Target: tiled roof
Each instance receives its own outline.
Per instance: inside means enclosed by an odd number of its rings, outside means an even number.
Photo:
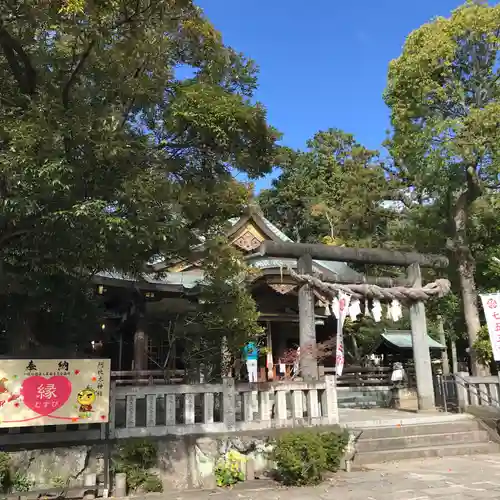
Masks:
[[[411,331],[405,330],[385,330],[382,334],[383,339],[393,346],[399,348],[403,348],[410,349],[413,347],[412,340],[412,336]],[[445,349],[445,346],[444,346],[433,339],[429,336],[427,337],[429,348],[438,349]]]
[[[122,273],[116,272],[102,272],[97,274],[96,278],[109,279],[134,282],[141,281],[151,284],[156,284],[166,286],[181,286],[185,289],[192,289],[203,280],[204,274],[202,270],[191,270],[188,272],[171,272],[159,277],[152,273],[142,275],[140,280]],[[314,260],[313,263],[331,272],[344,281],[359,281],[363,276],[351,268],[346,263],[340,262],[318,260]],[[250,264],[261,269],[296,267],[296,261],[292,259],[278,259],[267,257],[252,257],[249,261]],[[294,243],[290,238],[270,221],[259,214],[258,216],[269,230],[272,233],[280,240],[284,242]],[[233,227],[242,219],[240,217],[233,218],[228,221]],[[317,272],[322,270],[316,268]],[[158,257],[155,262],[159,261]]]
[[[353,282],[358,280],[362,277],[358,272],[349,267],[346,263],[334,261],[315,260],[314,262],[327,269],[336,275],[340,278],[341,277],[346,280],[352,280]],[[270,230],[281,240],[285,242],[293,243],[293,240],[290,238],[266,218],[262,217],[263,221]]]
[[[199,282],[203,280],[204,273],[201,270],[197,272],[182,273],[184,272],[176,272],[166,273],[163,277],[158,277],[153,274],[143,274],[140,281],[132,276],[117,272],[103,272],[97,273],[97,279],[101,278],[135,282],[143,281],[150,284],[164,285],[181,286],[186,289],[193,289]]]

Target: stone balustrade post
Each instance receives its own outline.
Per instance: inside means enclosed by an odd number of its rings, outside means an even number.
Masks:
[[[337,394],[336,379],[335,375],[325,375],[324,379],[326,386],[325,390],[323,394],[322,407],[322,416],[328,420],[328,424],[339,424],[339,415]]]
[[[234,378],[230,377],[223,377],[223,421],[225,425],[227,431],[234,431],[236,424],[236,397],[235,382]]]
[[[465,412],[469,404],[468,389],[468,385],[466,381],[469,376],[469,372],[458,372],[455,377],[455,381],[457,393],[458,405],[460,411]]]

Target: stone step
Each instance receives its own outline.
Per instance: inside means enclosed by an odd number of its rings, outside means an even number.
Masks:
[[[345,401],[339,401],[338,403],[338,407],[341,408],[370,408],[379,407],[381,403],[374,400],[352,401],[347,401],[343,400]]]
[[[362,432],[359,438],[359,442],[370,439],[388,438],[436,434],[482,430],[482,428],[476,419],[465,419],[463,420],[451,421],[406,425],[397,423],[391,426],[374,427],[359,429]],[[353,431],[356,432],[355,428]]]
[[[487,432],[483,430],[468,430],[461,432],[456,432],[454,430],[448,433],[438,434],[434,433],[428,434],[417,434],[394,437],[387,438],[387,437],[372,439],[359,440],[356,446],[358,453],[395,450],[413,448],[419,448],[434,447],[458,444],[484,443],[489,441],[489,436]]]
[[[483,443],[455,444],[435,447],[422,447],[382,451],[376,451],[357,454],[354,459],[354,466],[374,464],[410,459],[415,459],[433,457],[438,457],[459,456],[480,454],[497,453],[500,451],[500,446],[492,442],[487,442]]]

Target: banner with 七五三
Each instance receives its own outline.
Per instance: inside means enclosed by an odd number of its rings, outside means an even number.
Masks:
[[[496,362],[500,361],[500,293],[494,293],[490,294],[480,294],[481,299],[487,325],[490,340],[492,347],[493,357]]]

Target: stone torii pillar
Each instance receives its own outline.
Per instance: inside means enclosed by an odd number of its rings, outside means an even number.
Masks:
[[[410,310],[410,315],[413,353],[417,386],[418,408],[422,411],[435,409],[435,398],[429,345],[428,340],[425,306],[423,301],[411,303]],[[422,281],[420,267],[418,264],[411,264],[408,269],[408,277],[413,286],[416,288],[422,287]]]
[[[419,410],[432,410],[435,406],[434,392],[424,303],[418,296],[424,294],[424,300],[432,295],[441,296],[449,292],[449,281],[440,279],[433,284],[434,288],[423,290],[420,267],[443,268],[448,266],[448,259],[443,256],[410,252],[391,251],[383,249],[370,249],[348,248],[317,244],[302,244],[267,241],[260,246],[259,255],[280,258],[292,258],[299,259],[299,269],[301,286],[299,293],[299,301],[301,316],[301,343],[312,338],[314,314],[314,301],[311,302],[312,286],[323,288],[336,288],[331,284],[323,283],[312,276],[312,259],[335,261],[408,267],[409,285],[414,288],[413,294],[409,289],[401,289],[398,293],[411,301],[410,311],[412,327],[412,340],[416,374]],[[363,294],[363,285],[349,285],[349,289],[354,293]],[[393,296],[394,292],[386,293],[386,300]],[[304,369],[309,370],[309,364],[304,360]]]
[[[312,354],[313,348],[316,344],[315,304],[313,289],[309,284],[305,283],[300,286],[298,293],[299,319],[300,359],[299,357],[300,367],[300,372],[302,377],[309,380],[318,378],[318,370],[317,361]],[[309,255],[304,255],[298,259],[298,264],[297,269],[300,274],[305,274],[312,275],[312,257]]]

